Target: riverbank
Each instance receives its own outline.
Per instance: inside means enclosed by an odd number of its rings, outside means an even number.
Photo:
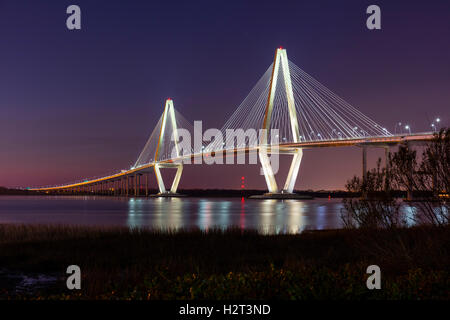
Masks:
[[[15,225],[0,225],[0,265],[4,271],[0,281],[0,298],[80,299],[302,299],[449,299],[450,277],[448,270],[450,259],[450,235],[449,228],[426,227],[391,230],[344,230],[310,231],[295,235],[262,235],[254,231],[242,231],[238,229],[212,230],[206,233],[199,230],[159,231],[142,229]],[[55,280],[28,292],[14,289],[17,283],[7,276],[8,272],[12,275],[23,274],[32,279],[47,277]],[[82,276],[82,290],[69,291],[66,287],[66,268],[70,265],[80,265]],[[373,264],[381,267],[382,290],[368,290],[366,286],[366,267]]]

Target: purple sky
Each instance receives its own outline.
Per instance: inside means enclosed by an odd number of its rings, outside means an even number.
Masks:
[[[449,125],[450,90],[450,1],[376,1],[382,11],[382,31],[369,31],[365,26],[365,10],[373,1],[127,1],[48,1],[0,0],[0,186],[35,186],[68,182],[81,178],[100,175],[128,167],[134,163],[163,110],[163,102],[168,96],[174,99],[176,109],[191,121],[203,120],[203,127],[221,127],[273,60],[274,49],[282,45],[293,62],[378,123],[393,131],[397,121],[408,122],[414,132],[429,131],[432,120],[439,115],[444,125]],[[361,171],[361,151],[356,148],[305,150],[296,189],[342,189],[347,179]],[[185,168],[179,188],[239,188],[241,175],[245,175],[247,188],[266,188],[258,166],[236,166],[190,166]],[[82,11],[82,31],[68,31],[65,25],[66,9],[69,4],[78,4]],[[372,166],[382,151],[370,150],[369,159]],[[285,165],[278,179],[284,179]]]

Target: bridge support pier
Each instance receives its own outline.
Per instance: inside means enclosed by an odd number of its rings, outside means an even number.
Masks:
[[[363,183],[365,183],[367,179],[367,148],[368,147],[364,146],[362,148],[362,179]]]
[[[303,154],[302,149],[297,149],[293,156],[292,162],[289,171],[285,184],[285,185],[282,192],[293,193],[294,188],[295,184],[298,174]]]
[[[362,146],[362,184],[364,189],[367,181],[367,148],[366,146]],[[365,199],[367,198],[367,192],[363,190],[363,191],[361,195],[362,198]]]
[[[390,146],[387,144],[379,146],[373,146],[371,147],[379,148],[383,148],[385,151],[385,168],[386,172],[385,179],[385,184],[384,188],[386,192],[389,191],[390,187],[390,165],[389,161],[390,151]],[[364,185],[367,181],[367,172],[368,174],[367,165],[367,148],[371,145],[359,145],[362,149],[362,182]],[[362,193],[363,198],[367,197],[367,194]]]
[[[140,176],[139,174],[135,174],[134,177],[134,192],[135,196],[139,196],[140,182]]]
[[[414,172],[414,168],[411,162],[409,163],[408,172],[408,177],[407,192],[407,196],[406,200],[408,201],[412,201],[414,200],[413,191],[413,182]],[[409,150],[411,145],[408,142],[407,145],[408,150]]]
[[[259,152],[259,156],[262,167],[263,172],[268,188],[268,193],[262,196],[254,196],[251,198],[272,198],[276,199],[291,198],[304,198],[298,196],[293,193],[299,170],[303,154],[302,148],[298,148],[291,150],[285,150],[276,153],[285,154],[289,154],[293,155],[293,158],[291,164],[283,189],[280,191],[276,182],[271,163],[266,149],[262,147]]]
[[[259,154],[259,156],[263,172],[268,189],[269,193],[276,193],[278,192],[278,188],[272,168],[269,157],[268,158],[267,150],[263,149],[260,149]]]
[[[386,172],[385,181],[385,191],[388,192],[390,188],[390,165],[389,161],[390,151],[389,145],[384,147],[385,151],[385,168]]]
[[[154,170],[158,185],[159,191],[160,192],[156,195],[159,196],[169,196],[171,195],[178,196],[177,191],[183,169],[183,164],[181,163],[172,163],[164,164],[158,163],[154,165]],[[159,170],[163,168],[166,168],[177,169],[175,176],[170,189],[171,190],[167,191],[161,174],[161,170]],[[147,188],[147,193],[148,191],[148,186]]]
[[[149,195],[148,184],[148,179],[149,173],[147,172],[145,176],[145,196],[148,196]]]

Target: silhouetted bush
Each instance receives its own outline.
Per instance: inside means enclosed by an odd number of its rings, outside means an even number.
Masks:
[[[347,190],[361,195],[361,198],[347,198],[343,200],[344,208],[342,216],[345,227],[352,228],[358,227],[365,228],[396,228],[414,224],[430,224],[438,226],[449,224],[449,200],[448,196],[450,185],[450,129],[443,130],[435,134],[434,139],[426,145],[420,160],[418,158],[415,151],[406,143],[399,146],[398,151],[391,154],[387,160],[389,164],[387,168],[380,168],[381,158],[377,163],[377,168],[367,172],[365,180],[356,176],[349,180],[346,186]],[[396,196],[398,190],[405,192],[410,196],[416,196],[409,204],[409,213],[405,212],[406,205],[399,201]]]

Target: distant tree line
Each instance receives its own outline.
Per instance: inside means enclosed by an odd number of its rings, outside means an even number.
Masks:
[[[22,195],[35,194],[37,193],[28,190],[18,189],[12,189],[0,186],[0,195]]]

